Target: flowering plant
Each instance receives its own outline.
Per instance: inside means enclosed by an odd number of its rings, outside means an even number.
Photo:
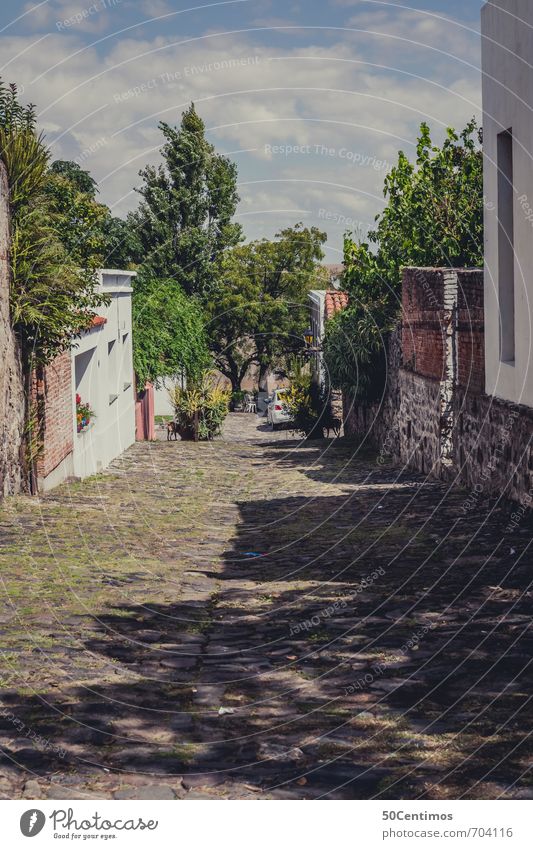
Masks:
[[[87,402],[83,402],[80,395],[76,393],[76,410],[77,432],[79,433],[89,426],[92,418],[95,418],[95,413]]]

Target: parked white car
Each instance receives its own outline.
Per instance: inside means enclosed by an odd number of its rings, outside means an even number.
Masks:
[[[292,422],[293,420],[283,396],[287,394],[287,389],[275,389],[268,405],[267,412],[267,420],[273,430],[274,430]]]

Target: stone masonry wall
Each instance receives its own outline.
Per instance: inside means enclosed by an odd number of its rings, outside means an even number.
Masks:
[[[10,233],[9,192],[5,166],[0,161],[0,497],[17,493],[24,485],[23,442],[25,414],[25,399],[21,359],[19,346],[11,327],[9,303],[10,273],[9,261]]]
[[[40,485],[64,461],[72,455],[74,434],[72,404],[71,352],[67,351],[56,357],[47,367],[38,371],[34,376],[34,398],[41,413],[41,426],[42,449],[37,462],[37,475]]]
[[[482,312],[483,275],[480,271],[426,268],[405,268],[402,279],[402,313],[400,327],[400,350],[390,345],[388,356],[389,374],[386,393],[379,406],[347,400],[346,435],[359,439],[363,437],[397,460],[419,470],[440,475],[453,469],[454,392],[460,365],[466,386],[473,382],[471,376],[474,372],[479,381],[479,370],[473,364],[473,356],[470,349],[468,329],[475,321],[477,334]],[[479,310],[481,292],[481,315]]]
[[[406,465],[427,474],[439,474],[441,469],[441,433],[439,412],[440,394],[440,383],[436,380],[418,375],[402,368],[399,373],[400,403],[397,413],[398,422],[397,426],[400,435],[399,448],[399,459]]]
[[[350,437],[368,441],[396,460],[417,470],[465,485],[471,493],[465,500],[465,510],[475,509],[476,499],[481,493],[505,496],[527,507],[533,506],[533,410],[508,403],[484,394],[484,330],[483,273],[477,270],[405,269],[403,274],[401,360],[391,352],[389,359],[390,372],[385,396],[379,406],[345,399],[345,434]]]
[[[456,465],[458,477],[472,493],[471,499],[465,503],[467,508],[474,509],[477,495],[482,493],[499,496],[503,495],[528,507],[533,506],[533,410],[482,394],[476,394],[458,390],[456,399],[457,413],[457,426],[454,432]]]

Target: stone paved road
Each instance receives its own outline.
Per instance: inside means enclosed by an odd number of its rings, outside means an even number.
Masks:
[[[106,475],[59,489],[40,499],[18,498],[5,502],[0,513],[3,598],[1,618],[0,796],[44,798],[522,798],[532,798],[531,695],[531,521],[525,517],[513,533],[505,532],[510,508],[479,500],[468,514],[461,508],[469,494],[384,464],[345,441],[300,443],[288,432],[269,434],[255,418],[235,415],[228,421],[224,440],[209,444],[162,442],[135,445]]]

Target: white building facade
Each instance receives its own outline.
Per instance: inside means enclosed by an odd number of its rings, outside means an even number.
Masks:
[[[313,342],[312,344],[316,351],[312,358],[311,365],[313,380],[322,387],[325,383],[325,375],[321,347],[325,332],[325,306],[326,290],[311,290],[308,294],[310,305],[309,313],[310,317],[310,328],[312,332]]]
[[[485,343],[486,393],[511,402],[533,407],[532,330],[533,266],[533,0],[491,0],[482,9],[483,130],[484,134],[485,278]]]
[[[74,476],[83,478],[101,471],[135,441],[135,392],[132,353],[132,327],[131,282],[134,272],[104,269],[98,272],[100,289],[110,296],[110,305],[101,308],[92,328],[79,339],[72,351],[72,408],[74,435],[73,466]],[[88,403],[94,412],[89,424],[80,430],[76,418],[76,397],[83,403]]]

